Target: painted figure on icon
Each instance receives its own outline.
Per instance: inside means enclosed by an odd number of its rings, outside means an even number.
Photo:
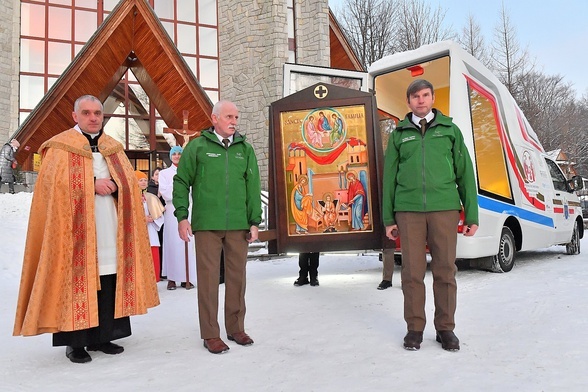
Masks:
[[[296,228],[295,230],[297,234],[305,234],[308,230],[308,218],[312,213],[313,208],[312,205],[312,195],[307,193],[308,178],[305,174],[299,177],[299,178],[293,189],[291,196],[291,209],[296,224]]]
[[[365,190],[361,182],[357,179],[356,175],[353,171],[347,172],[348,186],[348,195],[349,205],[351,209],[351,222],[352,230],[364,230],[363,217],[365,212],[364,209],[364,203],[366,195]]]
[[[308,118],[305,125],[306,135],[308,138],[310,144],[316,147],[323,147],[322,138],[321,133],[317,129],[317,127],[314,121],[314,116],[310,115]]]
[[[336,232],[335,226],[337,219],[336,204],[337,200],[333,200],[333,196],[331,192],[327,192],[329,193],[325,193],[323,200],[319,202],[322,207],[324,223],[326,227],[325,232]]]

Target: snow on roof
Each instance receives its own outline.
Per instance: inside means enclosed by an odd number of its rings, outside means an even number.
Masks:
[[[554,160],[556,160],[559,155],[561,151],[561,149],[556,149],[554,150],[553,150],[546,152],[547,156]]]
[[[383,58],[372,63],[368,68],[368,73],[377,72],[391,68],[397,68],[400,64],[413,62],[415,58],[421,58],[428,55],[435,55],[445,51],[447,52],[459,50],[465,52],[458,44],[452,41],[442,41],[431,44],[424,45],[416,49],[397,53],[383,57]]]

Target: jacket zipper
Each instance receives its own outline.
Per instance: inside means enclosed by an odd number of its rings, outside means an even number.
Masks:
[[[225,205],[226,225],[225,225],[228,230],[229,227],[229,213],[228,215],[229,207],[229,157],[228,150],[231,146],[230,144],[225,150],[225,186],[226,192]],[[234,139],[233,142],[234,144]]]
[[[426,184],[425,159],[425,136],[426,132],[425,130],[425,134],[421,134],[421,138],[422,166],[422,183],[423,199],[423,203],[424,211],[426,211],[427,198],[426,195]]]

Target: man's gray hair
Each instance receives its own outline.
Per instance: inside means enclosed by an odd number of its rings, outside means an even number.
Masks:
[[[424,79],[417,79],[410,83],[410,84],[407,89],[406,94],[407,99],[410,99],[410,96],[416,93],[421,90],[429,88],[430,89],[432,94],[434,95],[434,89],[432,84],[428,81]]]
[[[100,106],[100,107],[103,112],[103,105],[101,101],[99,99],[92,95],[83,95],[76,100],[74,104],[74,112],[78,112],[80,104],[83,101],[92,101],[97,102]]]
[[[236,105],[231,101],[227,100],[220,100],[214,104],[212,111],[212,115],[213,114],[218,117],[221,111],[221,108],[226,104]]]

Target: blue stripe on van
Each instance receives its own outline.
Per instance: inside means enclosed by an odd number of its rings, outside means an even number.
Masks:
[[[478,194],[478,201],[479,207],[491,211],[501,214],[509,214],[528,221],[553,228],[554,224],[553,219],[541,214],[532,212],[525,209],[484,196]]]

